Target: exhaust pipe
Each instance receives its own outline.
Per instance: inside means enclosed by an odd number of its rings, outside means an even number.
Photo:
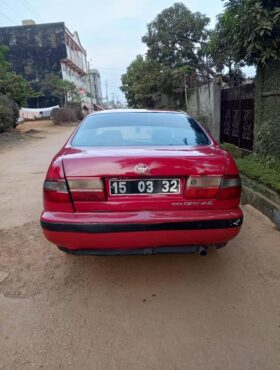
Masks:
[[[206,249],[204,246],[200,246],[198,249],[198,252],[200,256],[206,256],[208,253],[207,247]]]

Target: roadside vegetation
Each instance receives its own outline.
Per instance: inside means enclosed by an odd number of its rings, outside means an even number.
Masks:
[[[66,123],[70,123],[77,122],[78,120],[77,116],[74,109],[66,107],[63,107],[59,108],[55,108],[53,109],[51,114],[53,122],[58,125],[61,124]]]
[[[235,159],[237,165],[241,173],[248,177],[268,186],[279,193],[280,193],[280,161],[272,157],[266,157],[266,158],[256,154],[247,155],[243,156],[242,151],[237,147],[231,144],[225,143],[221,146],[232,155]]]
[[[4,95],[0,95],[0,133],[1,133],[12,128],[15,128],[19,117],[19,110],[17,104],[11,99],[8,96]]]
[[[17,122],[19,115],[19,108],[26,104],[28,97],[36,95],[28,82],[22,77],[13,72],[10,71],[10,64],[7,62],[6,57],[7,47],[0,45],[0,133],[13,128],[16,127]]]
[[[192,12],[182,3],[177,3],[158,14],[154,20],[147,25],[147,31],[142,40],[147,46],[147,53],[143,56],[139,54],[127,68],[127,72],[122,76],[122,90],[125,94],[129,107],[144,107],[186,109],[185,97],[187,89],[210,82],[214,76],[220,76],[228,86],[238,85],[244,83],[245,77],[242,71],[243,66],[254,66],[258,72],[256,76],[254,146],[254,154],[243,158],[238,148],[225,144],[226,149],[232,153],[242,173],[280,192],[280,104],[279,97],[280,75],[280,0],[225,0],[223,12],[218,16],[214,29],[209,29],[209,18],[199,12]]]
[[[0,45],[0,133],[16,127],[19,116],[19,109],[22,107],[27,106],[27,100],[32,97],[47,96],[53,95],[59,99],[60,105],[64,108],[59,108],[55,113],[55,123],[77,122],[79,120],[83,119],[83,115],[81,105],[81,98],[78,90],[74,84],[68,81],[61,80],[59,77],[52,73],[48,75],[42,83],[41,90],[36,92],[32,88],[29,82],[21,76],[15,73],[10,70],[10,65],[6,58],[6,54],[8,50],[7,46]]]
[[[147,33],[141,38],[148,48],[146,55],[138,55],[127,68],[127,72],[122,77],[121,90],[125,93],[129,107],[158,107],[185,108],[185,85],[191,86],[209,81],[217,74],[222,75],[222,79],[230,86],[238,85],[245,81],[245,76],[241,69],[246,65],[250,65],[265,67],[270,61],[280,59],[280,2],[273,0],[227,0],[225,5],[223,13],[219,15],[215,28],[209,29],[210,18],[198,12],[191,12],[184,4],[179,2],[164,10],[152,21],[147,26]]]
[[[80,94],[74,83],[70,82],[66,80],[63,80],[54,74],[49,74],[42,82],[42,93],[47,96],[51,95],[56,96],[59,100],[61,108],[54,108],[51,115],[55,124],[70,123],[77,122],[83,119],[83,114],[81,106],[82,103]]]

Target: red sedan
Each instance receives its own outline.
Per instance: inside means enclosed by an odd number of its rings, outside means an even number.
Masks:
[[[44,210],[41,217],[41,223],[45,237],[63,251],[78,255],[88,254],[95,255],[145,254],[162,253],[199,253],[206,256],[208,248],[221,248],[239,233],[243,220],[242,212],[239,207],[241,188],[241,183],[238,170],[231,156],[221,148],[195,120],[185,113],[139,110],[109,110],[95,113],[86,117],[52,161],[44,183]]]

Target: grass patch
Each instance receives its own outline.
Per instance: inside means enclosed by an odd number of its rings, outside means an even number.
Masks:
[[[242,156],[242,151],[236,146],[232,144],[228,143],[223,143],[221,146],[228,152],[236,159],[241,158]]]
[[[252,154],[243,158],[241,150],[237,147],[231,144],[226,143],[221,146],[232,155],[235,159],[237,165],[241,173],[261,183],[270,187],[276,191],[280,193],[280,161],[272,158],[265,158]]]

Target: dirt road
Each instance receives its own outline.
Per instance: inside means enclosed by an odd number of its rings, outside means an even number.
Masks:
[[[29,140],[12,149],[0,150],[0,365],[0,369],[109,369],[214,370],[275,370],[280,368],[280,234],[266,218],[249,207],[245,207],[245,223],[240,236],[225,249],[204,258],[196,256],[108,257],[76,257],[64,255],[43,239],[39,224],[39,217],[41,210],[41,187],[45,172],[51,158],[64,142],[73,128],[44,126],[38,127],[40,139]]]

